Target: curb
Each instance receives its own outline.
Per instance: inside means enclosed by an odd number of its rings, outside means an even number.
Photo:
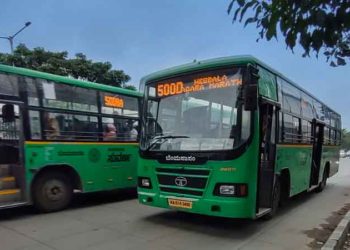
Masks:
[[[344,243],[346,239],[346,237],[350,227],[350,211],[348,211],[344,217],[340,222],[336,228],[328,239],[324,246],[320,249],[323,250],[337,250],[341,248]]]

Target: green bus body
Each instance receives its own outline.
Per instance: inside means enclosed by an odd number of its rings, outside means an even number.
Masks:
[[[150,91],[148,86],[155,86],[159,83],[180,81],[182,77],[192,74],[202,73],[223,68],[238,67],[247,68],[251,66],[258,69],[259,78],[256,97],[258,105],[252,112],[252,120],[251,137],[240,152],[230,151],[232,155],[237,154],[229,159],[210,159],[212,152],[176,151],[174,156],[198,157],[208,158],[203,162],[165,162],[166,155],[174,155],[174,151],[151,151],[152,147],[142,148],[143,137],[141,140],[141,156],[138,166],[138,197],[141,204],[213,216],[236,218],[254,218],[271,213],[273,206],[273,200],[277,179],[280,184],[280,193],[284,192],[287,199],[304,191],[310,191],[316,188],[321,192],[325,183],[324,179],[333,175],[338,171],[340,136],[340,116],[311,95],[279,73],[255,58],[250,56],[240,56],[214,59],[190,63],[154,73],[143,78],[141,88],[145,90],[144,110],[142,114],[143,127],[147,122],[147,96]],[[261,159],[260,152],[262,118],[261,109],[262,105],[267,105],[275,110],[276,128],[272,129],[276,137],[275,144],[272,170],[272,175],[261,175]],[[237,184],[236,189],[241,183],[246,193],[243,197],[230,197],[218,195],[215,190],[218,184]],[[299,114],[295,114],[292,107],[288,110],[283,100],[288,101],[289,96],[282,90],[288,87],[299,94],[301,103]],[[318,143],[322,149],[320,154],[315,153],[315,135],[314,130],[317,123],[323,132],[323,138]],[[190,187],[183,186],[182,179],[186,178],[186,184],[191,185],[191,181],[201,181],[203,185],[199,188],[194,188],[195,184]],[[270,178],[271,190],[261,184],[266,176]],[[295,134],[289,132],[288,127],[292,124],[298,127]],[[141,135],[146,139],[149,133],[146,127]],[[258,197],[265,192],[271,201],[266,202],[264,197]],[[319,111],[325,113],[324,117],[318,116]],[[322,107],[318,111],[314,108],[318,105]],[[316,157],[319,157],[319,163],[316,164]],[[287,123],[290,118],[294,123]],[[317,164],[316,170],[311,170]]]
[[[9,127],[4,106],[15,106],[14,130],[4,132],[1,136],[0,146],[2,157],[0,164],[0,207],[5,208],[34,203],[39,203],[39,208],[44,211],[53,211],[61,209],[68,205],[71,195],[67,194],[61,203],[57,197],[51,198],[52,206],[48,205],[49,201],[47,197],[43,197],[44,189],[58,180],[66,184],[64,192],[71,191],[89,192],[109,190],[123,188],[136,187],[136,172],[138,160],[138,135],[131,135],[131,129],[136,132],[142,95],[138,92],[91,82],[83,81],[21,68],[0,65],[0,80],[1,128]],[[4,154],[14,155],[5,159]],[[52,132],[56,129],[58,133],[52,136]],[[41,204],[44,198],[47,204]],[[56,124],[57,128],[50,128]],[[11,137],[14,133],[18,134]]]
[[[107,143],[103,142],[99,143],[75,142],[40,142],[26,141],[24,149],[26,155],[25,160],[27,190],[31,190],[33,181],[37,173],[44,168],[48,170],[52,167],[56,168],[61,166],[64,167],[66,166],[74,170],[79,180],[76,187],[83,192],[89,192],[110,190],[122,188],[136,187],[136,169],[138,158],[138,143]]]

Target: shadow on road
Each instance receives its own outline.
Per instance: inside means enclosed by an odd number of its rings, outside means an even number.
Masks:
[[[194,232],[200,234],[205,234],[221,238],[241,238],[247,236],[247,234],[252,234],[256,232],[264,221],[256,221],[244,219],[233,219],[217,217],[213,217],[202,215],[166,210],[168,211],[164,212],[144,218],[144,220],[152,224],[163,225],[179,229],[184,232]]]
[[[163,212],[142,218],[150,224],[159,225],[163,225],[181,230],[193,232],[201,234],[205,234],[222,238],[241,239],[251,237],[254,233],[261,232],[261,228],[266,227],[273,226],[284,218],[283,217],[291,213],[295,209],[302,206],[307,206],[307,203],[321,196],[323,194],[317,194],[313,192],[308,193],[304,192],[290,199],[285,206],[281,207],[276,216],[270,220],[262,218],[256,220],[246,219],[233,219],[217,217],[213,217],[176,211],[166,210]],[[324,192],[330,191],[332,189],[332,185],[328,185]]]
[[[83,194],[75,194],[72,202],[70,206],[66,209],[67,211],[76,209],[85,208],[102,205],[109,203],[127,201],[127,200],[136,199],[137,195],[136,189],[124,189],[120,190],[108,191],[89,193]],[[22,207],[11,208],[0,210],[0,222],[7,220],[19,219],[29,217],[35,215],[39,213],[33,206],[26,206]]]
[[[126,189],[110,191],[97,192],[84,194],[76,194],[74,199],[72,203],[68,209],[66,210],[76,209],[93,206],[103,205],[109,203],[126,201],[127,200],[136,199],[137,197],[137,192],[135,188],[131,189]]]

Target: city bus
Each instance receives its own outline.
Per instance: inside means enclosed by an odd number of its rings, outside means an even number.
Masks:
[[[66,207],[70,202],[74,192],[90,192],[132,187],[136,188],[137,184],[136,167],[138,159],[139,117],[142,96],[139,92],[55,75],[12,66],[0,65],[0,208],[6,208],[30,204],[34,204],[38,209],[44,212],[58,211]]]
[[[276,212],[279,206],[284,203],[291,197],[306,191],[323,191],[328,179],[338,171],[339,149],[341,134],[341,119],[340,115],[311,94],[278,72],[252,56],[235,56],[199,61],[163,70],[144,77],[140,85],[144,92],[144,102],[141,120],[140,157],[138,167],[138,197],[140,204],[212,216],[235,218],[271,218]]]

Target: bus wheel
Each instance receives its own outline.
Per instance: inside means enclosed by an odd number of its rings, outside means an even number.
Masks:
[[[37,180],[35,181],[33,189],[33,196],[34,204],[40,211],[45,212],[52,212],[61,210],[68,206],[71,201],[73,194],[73,188],[71,183],[69,179],[65,174],[58,172],[48,172],[39,176]]]
[[[271,205],[271,210],[265,217],[266,219],[270,219],[276,214],[280,204],[281,194],[281,186],[280,179],[277,175],[273,190]]]
[[[314,190],[317,192],[322,192],[326,186],[327,182],[328,175],[327,174],[327,169],[325,168],[323,172],[322,180],[319,184],[317,188]]]

